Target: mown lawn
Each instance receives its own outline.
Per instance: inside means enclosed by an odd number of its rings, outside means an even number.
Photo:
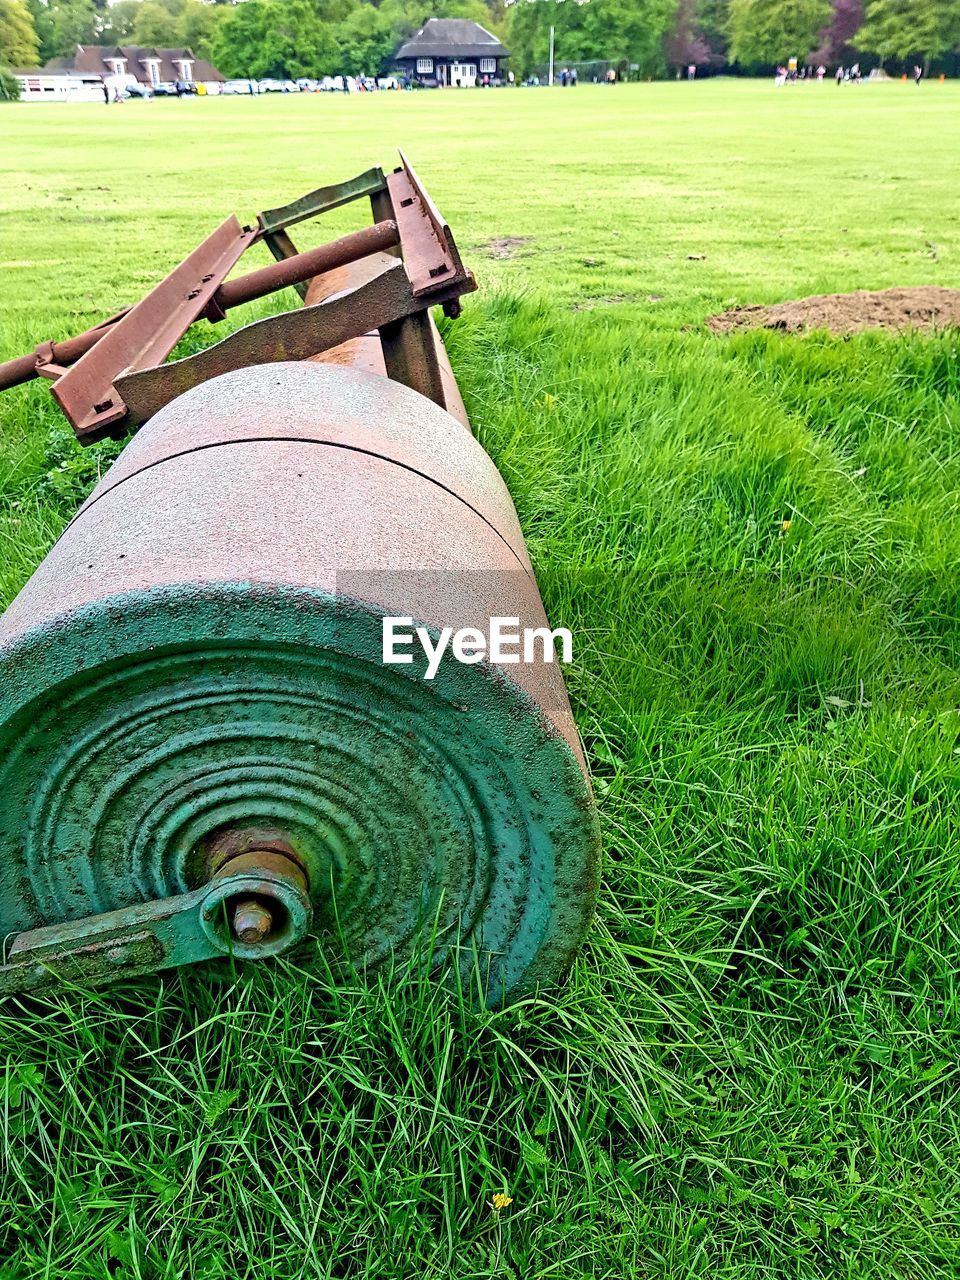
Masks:
[[[569,684],[595,779],[606,846],[601,906],[592,938],[564,988],[492,1015],[465,1008],[413,972],[341,983],[318,954],[234,974],[224,964],[89,994],[74,991],[0,1009],[0,1277],[409,1278],[947,1277],[960,1271],[960,923],[960,619],[960,337],[709,335],[702,321],[725,305],[898,284],[960,285],[956,147],[956,85],[773,86],[716,82],[614,88],[16,108],[0,110],[0,358],[80,329],[141,293],[231,209],[244,216],[408,150],[482,283],[447,339],[475,427],[511,485],[553,623],[571,626],[578,645]],[[116,447],[80,452],[36,384],[0,398],[0,598],[12,599]],[[343,210],[327,220],[333,234],[355,225]]]

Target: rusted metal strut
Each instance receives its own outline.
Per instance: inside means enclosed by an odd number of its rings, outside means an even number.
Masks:
[[[201,316],[213,322],[222,320],[226,311],[287,287],[305,283],[315,276],[400,244],[397,224],[389,219],[368,228],[287,258],[219,286],[212,295]],[[61,343],[43,343],[33,352],[0,364],[0,390],[8,389],[39,377],[60,378],[66,367],[72,365],[104,338],[115,324],[129,314],[132,308],[126,308],[97,326]]]
[[[269,265],[220,286],[205,313],[206,319],[219,320],[217,313],[260,298],[285,287],[309,281],[316,275],[398,245],[400,240],[397,224],[392,220],[385,220],[370,227]]]
[[[297,943],[309,929],[312,910],[305,873],[291,852],[256,848],[237,856],[216,868],[201,887],[186,893],[21,932],[9,943],[5,963],[0,963],[0,996],[23,993],[67,980],[93,986],[121,975],[129,977],[231,953],[244,960],[279,954]]]
[[[305,359],[374,328],[379,329],[390,376],[445,407],[445,388],[435,359],[430,358],[431,343],[424,303],[413,295],[402,263],[396,260],[388,270],[352,290],[326,302],[255,322],[191,357],[154,368],[126,373],[116,380],[131,424],[147,422],[158,410],[190,388],[232,370],[253,365]],[[446,293],[438,291],[437,300],[443,300]]]
[[[124,433],[200,378],[194,374],[217,363],[216,373],[249,363],[308,356],[373,328],[379,329],[390,375],[447,408],[447,387],[430,358],[428,308],[440,304],[450,317],[459,313],[459,296],[476,288],[472,275],[464,268],[451,233],[403,155],[401,167],[387,177],[377,168],[345,183],[319,189],[288,205],[260,214],[256,226],[243,226],[231,216],[141,301],[69,340],[41,343],[34,352],[0,364],[0,391],[41,376],[53,382],[52,393],[83,443]],[[229,309],[293,285],[304,298],[308,281],[338,268],[397,251],[404,281],[378,274],[355,287],[353,299],[341,298],[319,318],[309,309],[272,318],[266,329],[254,325],[249,337],[219,345],[216,358],[188,368],[163,363],[188,328],[197,320],[221,321]],[[286,227],[367,195],[377,221],[370,227],[298,254]],[[263,239],[277,261],[230,282],[225,279],[247,248]],[[150,387],[149,400],[128,401],[141,385]]]

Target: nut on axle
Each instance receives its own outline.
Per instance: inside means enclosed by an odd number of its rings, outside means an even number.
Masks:
[[[255,898],[238,902],[233,914],[232,925],[233,932],[237,939],[243,943],[251,945],[263,942],[269,935],[273,926],[273,917],[269,909]]]
[[[231,951],[242,958],[254,958],[283,951],[304,935],[309,925],[311,910],[306,872],[289,844],[275,832],[233,830],[220,834],[207,848],[207,863],[211,870],[210,889],[202,914],[204,928],[222,949]]]

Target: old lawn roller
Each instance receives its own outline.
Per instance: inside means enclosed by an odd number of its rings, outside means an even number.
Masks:
[[[0,929],[5,939],[0,995],[66,980],[88,984],[225,954],[253,960],[282,952],[311,932],[364,967],[414,955],[481,981],[490,1004],[557,977],[582,939],[595,899],[597,828],[585,766],[557,663],[546,660],[547,639],[521,662],[460,661],[448,649],[429,680],[427,654],[411,643],[409,663],[384,662],[384,618],[404,618],[438,636],[444,628],[488,630],[493,617],[546,633],[548,626],[507,487],[472,433],[429,308],[457,314],[460,296],[474,287],[449,231],[406,161],[391,175],[375,170],[262,215],[251,228],[230,219],[146,297],[91,331],[0,366],[0,388],[42,375],[84,442],[139,428],[0,621]],[[293,284],[305,305],[244,327],[195,356],[164,363],[180,336],[197,318],[220,319],[230,307]],[[360,196],[370,197],[375,226],[300,255],[287,234],[290,225]],[[264,241],[277,262],[228,281],[243,249]]]

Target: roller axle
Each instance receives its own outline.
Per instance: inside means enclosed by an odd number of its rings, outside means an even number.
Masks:
[[[67,980],[94,986],[121,977],[190,964],[228,953],[250,960],[279,953],[296,944],[308,931],[312,910],[305,877],[299,864],[272,851],[253,850],[241,859],[223,864],[207,884],[191,892],[19,933],[8,947],[7,962],[0,966],[0,995],[20,993]]]

